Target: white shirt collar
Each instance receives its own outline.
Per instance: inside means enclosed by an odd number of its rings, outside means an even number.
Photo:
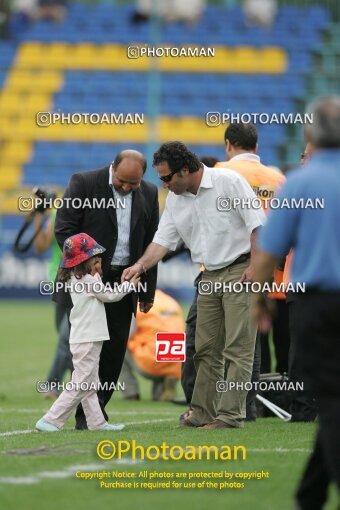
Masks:
[[[251,153],[242,153],[240,154],[239,154],[230,159],[229,161],[235,161],[242,160],[247,161],[260,162],[260,158],[257,154]]]
[[[211,175],[209,171],[210,169],[203,164],[203,172],[200,184],[196,194],[190,193],[192,192],[186,191],[180,195],[185,196],[192,198],[194,198],[198,195],[200,187],[201,188],[213,188],[213,185]]]
[[[202,177],[199,188],[212,188],[213,186],[210,171],[209,173],[209,168],[204,165],[203,166],[203,172]]]
[[[112,177],[112,165],[111,163],[109,170],[109,185],[112,186],[113,186]]]

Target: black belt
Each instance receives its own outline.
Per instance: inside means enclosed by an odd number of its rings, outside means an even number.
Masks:
[[[250,253],[246,253],[248,254],[243,254],[237,258],[237,259],[227,266],[225,267],[228,268],[229,268],[235,265],[245,262],[250,259]]]
[[[250,253],[246,253],[248,254],[243,254],[240,256],[230,264],[226,266],[219,269],[213,270],[211,272],[224,270],[238,264],[245,262],[250,259]]]

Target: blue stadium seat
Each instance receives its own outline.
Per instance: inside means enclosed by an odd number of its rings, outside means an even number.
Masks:
[[[312,5],[307,8],[292,6],[281,7],[271,30],[247,26],[242,8],[238,6],[231,8],[208,5],[198,24],[191,26],[173,22],[162,26],[160,44],[222,46],[283,47],[288,53],[288,71],[283,75],[252,75],[215,73],[207,74],[182,72],[162,73],[160,77],[161,91],[160,114],[173,117],[188,116],[203,118],[207,111],[260,112],[290,113],[295,111],[295,99],[304,97],[308,74],[312,69],[312,53],[322,47],[322,31],[330,24],[330,12],[323,5]],[[71,43],[90,42],[95,44],[110,43],[123,44],[146,43],[151,35],[149,23],[133,25],[130,18],[136,6],[132,3],[126,6],[114,5],[112,0],[102,0],[93,7],[76,1],[69,2],[67,18],[59,24],[46,21],[40,21],[16,32],[16,41],[65,42]],[[64,76],[64,86],[54,97],[53,109],[68,112],[96,112],[101,113],[113,111],[128,112],[135,111],[147,113],[150,76],[145,72],[67,71]],[[97,167],[109,163],[117,152],[131,144],[76,143],[36,142],[32,159],[24,168],[23,184],[56,184],[64,186],[73,172]],[[259,126],[261,156],[264,162],[275,163],[278,159],[278,147],[286,142],[287,126]],[[4,83],[6,70],[11,67],[16,53],[16,43],[0,42],[0,86]],[[222,139],[220,145],[191,146],[199,154],[212,155],[222,159],[226,158]],[[147,178],[159,183],[154,170],[148,169]],[[131,142],[132,146],[145,152],[147,147]]]

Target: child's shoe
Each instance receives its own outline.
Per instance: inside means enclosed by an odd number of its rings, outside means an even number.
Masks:
[[[126,426],[123,424],[112,425],[107,423],[105,426],[100,429],[96,429],[99,430],[113,430],[117,431],[121,430]]]
[[[49,423],[45,420],[42,417],[36,424],[35,428],[37,431],[46,432],[56,432],[60,431],[60,429],[54,425]]]

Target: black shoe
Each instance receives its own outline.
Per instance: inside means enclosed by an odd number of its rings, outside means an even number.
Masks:
[[[134,394],[136,395],[132,395],[130,396],[124,397],[124,400],[133,401],[139,401],[140,399],[140,395],[138,394]]]
[[[78,421],[80,422],[76,422],[75,429],[76,430],[86,430],[88,429],[86,421]]]
[[[290,423],[299,423],[297,422],[304,423],[308,423],[315,422],[315,417],[310,416],[296,415],[292,415],[292,419],[291,417]]]

